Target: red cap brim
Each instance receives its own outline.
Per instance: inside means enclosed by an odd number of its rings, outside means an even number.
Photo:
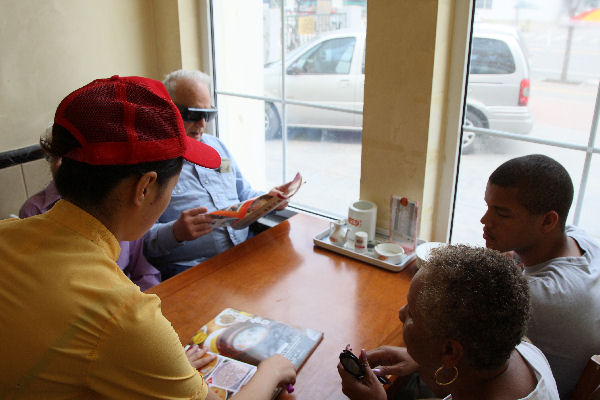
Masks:
[[[215,169],[219,167],[221,163],[221,158],[218,152],[213,148],[203,143],[188,136],[185,136],[185,143],[186,149],[183,158],[190,162],[206,168]]]

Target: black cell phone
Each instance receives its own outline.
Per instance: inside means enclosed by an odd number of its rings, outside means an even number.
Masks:
[[[363,379],[365,374],[364,369],[359,360],[351,351],[344,349],[340,354],[339,359],[340,357],[340,362],[345,370],[349,373],[354,376],[358,379]]]
[[[360,361],[351,351],[344,349],[340,354],[339,358],[341,363],[343,367],[346,371],[360,380],[364,379],[365,374],[365,370]],[[387,384],[390,383],[389,380],[382,376],[376,375],[377,379],[383,384]]]

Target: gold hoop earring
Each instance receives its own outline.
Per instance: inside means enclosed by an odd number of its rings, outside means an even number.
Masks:
[[[434,376],[435,380],[435,383],[440,386],[446,386],[452,384],[457,379],[459,374],[458,370],[456,366],[451,367],[455,372],[455,374],[453,378],[449,381],[444,383],[440,382],[439,383],[438,377],[439,373],[445,368],[441,365],[435,372]]]

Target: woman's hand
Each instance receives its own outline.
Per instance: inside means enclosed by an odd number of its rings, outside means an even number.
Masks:
[[[263,374],[267,376],[272,376],[277,382],[277,386],[281,386],[285,388],[289,384],[293,385],[296,380],[296,367],[286,358],[280,354],[276,354],[262,361],[258,366],[257,374]]]
[[[405,376],[416,372],[419,366],[408,353],[406,347],[385,346],[381,346],[368,352],[367,355],[370,366],[374,367],[374,373],[378,375],[392,375]]]
[[[185,353],[190,363],[193,367],[197,369],[201,369],[207,365],[214,360],[217,356],[214,354],[207,354],[207,348],[201,348],[195,344],[185,350]]]
[[[274,391],[277,387],[282,387],[286,388],[290,385],[294,384],[296,380],[296,370],[293,364],[283,356],[279,354],[275,354],[260,363],[256,372],[252,378],[233,398],[236,400],[267,400],[272,398]]]
[[[364,378],[360,380],[346,371],[339,362],[337,366],[339,375],[342,379],[342,391],[350,400],[387,400],[387,395],[383,386],[379,381],[371,369],[367,360],[367,354],[364,348],[361,352],[359,359],[363,367],[365,373]]]

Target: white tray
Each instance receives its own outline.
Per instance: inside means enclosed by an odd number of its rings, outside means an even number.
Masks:
[[[394,264],[378,259],[374,251],[374,245],[389,241],[387,233],[379,229],[377,229],[373,242],[369,242],[369,246],[366,252],[360,253],[354,250],[353,241],[348,240],[344,246],[339,246],[330,242],[329,237],[329,228],[317,234],[313,239],[314,245],[320,247],[330,250],[381,268],[396,272],[400,272],[416,258],[416,254],[413,252],[404,256],[399,263]],[[420,239],[417,243],[421,243]]]

